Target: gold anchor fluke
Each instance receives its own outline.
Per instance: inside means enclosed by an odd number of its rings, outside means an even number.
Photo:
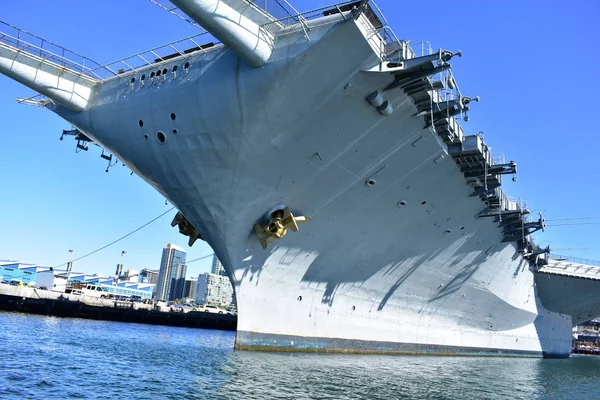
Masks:
[[[197,232],[197,231],[193,226],[181,212],[178,212],[173,219],[170,226],[178,226],[179,232],[181,234],[189,237],[188,246],[192,247],[197,239],[205,240],[204,239],[201,234]]]
[[[256,224],[253,226],[261,245],[265,250],[268,247],[268,242],[278,240],[284,237],[287,233],[288,228],[295,232],[299,229],[298,224],[308,222],[311,218],[304,216],[294,216],[289,207],[286,206],[267,212],[263,218],[264,225]]]

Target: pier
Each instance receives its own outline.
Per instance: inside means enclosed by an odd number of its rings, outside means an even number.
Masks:
[[[93,319],[126,322],[196,328],[227,330],[236,330],[237,322],[237,315],[195,311],[189,311],[176,307],[168,307],[142,303],[99,298],[76,294],[70,294],[22,286],[14,286],[0,283],[0,310],[64,317]]]

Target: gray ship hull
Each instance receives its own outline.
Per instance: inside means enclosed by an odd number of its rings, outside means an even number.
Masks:
[[[390,74],[372,72],[381,61],[380,54],[365,32],[366,21],[343,18],[339,13],[310,28],[310,41],[304,40],[305,30],[298,28],[279,36],[268,64],[254,69],[225,47],[181,57],[135,72],[135,76],[178,65],[180,71],[144,84],[132,84],[130,72],[97,85],[85,110],[76,112],[60,105],[48,106],[113,154],[170,200],[213,248],[225,267],[235,288],[238,308],[237,349],[397,353],[569,356],[571,348],[571,317],[547,311],[539,302],[530,262],[515,242],[507,241],[501,222],[493,218],[476,218],[486,208],[449,153],[449,146],[425,122],[412,98],[400,89],[385,92],[394,112],[385,116],[365,100],[365,96],[390,84]],[[311,220],[263,249],[253,227],[269,209],[280,204],[288,206],[295,214],[308,216]]]

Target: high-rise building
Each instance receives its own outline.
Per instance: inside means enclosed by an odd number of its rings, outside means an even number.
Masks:
[[[230,306],[233,301],[233,288],[229,279],[227,276],[213,274],[211,273],[204,273],[199,275],[196,294],[196,302],[199,304],[209,304],[225,306]]]
[[[154,285],[152,296],[156,298],[156,289],[158,281],[159,274],[159,270],[142,269],[138,277],[138,282],[143,283],[149,283]]]
[[[189,278],[191,279],[186,279],[185,282],[183,294],[182,298],[195,300],[196,296],[197,283],[197,279],[195,278]]]
[[[225,276],[227,275],[223,265],[215,253],[213,257],[211,272],[213,274]]]
[[[142,269],[140,272],[139,277],[139,282],[144,283],[157,284],[158,282],[159,274],[159,270]]]
[[[156,291],[156,299],[173,300],[182,297],[185,275],[187,267],[185,264],[187,253],[179,247],[169,243],[165,246],[163,250]]]
[[[178,264],[173,267],[173,271],[171,281],[171,289],[169,295],[169,300],[173,300],[180,299],[184,298],[185,280],[187,269],[187,264]]]

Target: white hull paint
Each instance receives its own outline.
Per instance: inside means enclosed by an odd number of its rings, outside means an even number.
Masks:
[[[122,74],[97,86],[86,111],[74,112],[58,105],[54,110],[120,159],[173,203],[205,238],[219,256],[235,286],[239,314],[236,348],[251,349],[401,353],[442,353],[568,356],[571,348],[571,317],[545,310],[539,301],[530,264],[512,243],[503,242],[502,228],[490,218],[474,218],[486,206],[473,192],[437,134],[425,126],[411,98],[398,89],[385,92],[395,112],[386,118],[364,100],[368,94],[389,84],[390,75],[364,72],[380,62],[379,55],[365,38],[361,22],[345,21],[338,15],[310,30],[310,42],[300,29],[276,38],[272,56],[262,68],[253,69],[225,47],[168,61],[138,72],[136,76],[178,64],[180,73],[140,85],[130,85],[131,74]],[[268,209],[284,203],[296,214],[309,216],[312,220],[263,250],[252,228]],[[168,136],[164,145],[155,140],[159,130]],[[191,67],[184,73],[181,66],[186,60]],[[371,186],[364,184],[369,178],[376,182]]]

